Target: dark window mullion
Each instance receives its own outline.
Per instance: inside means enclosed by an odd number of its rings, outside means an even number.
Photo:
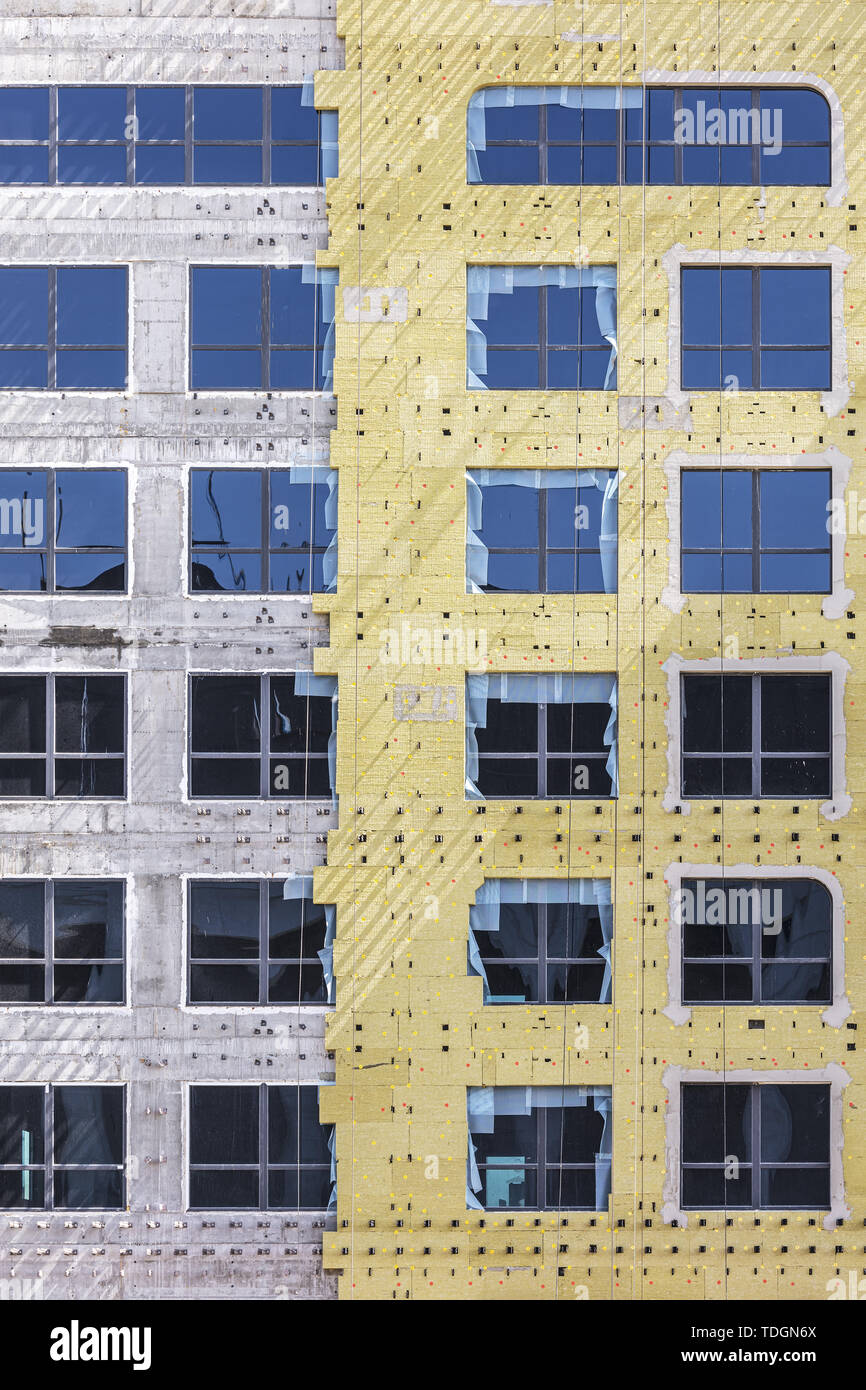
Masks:
[[[538,743],[538,796],[542,798],[547,796],[547,707],[546,703],[538,702],[538,713],[537,735]]]
[[[194,182],[193,149],[193,116],[194,108],[193,103],[194,89],[188,85],[185,89],[185,101],[184,120],[185,182],[188,186]]]
[[[270,304],[270,292],[271,266],[266,266],[261,271],[262,317],[262,381],[263,389],[269,390],[271,377],[270,366],[271,339]],[[314,382],[315,380],[315,361],[314,363]]]
[[[538,491],[538,571],[539,593],[547,593],[547,499],[548,489],[542,486]]]
[[[271,565],[270,542],[271,502],[271,483],[272,473],[271,469],[260,469],[261,485],[260,491],[262,502],[261,560],[262,570],[262,588],[265,593],[270,592],[271,586],[270,579]]]
[[[537,1124],[537,1141],[536,1164],[537,1186],[536,1199],[539,1209],[544,1210],[546,1205],[547,1127],[547,1108],[539,1104],[536,1108]]]
[[[137,137],[137,124],[135,112],[135,104],[136,88],[127,85],[126,92],[126,143],[126,185],[133,185],[135,181],[135,141]]]
[[[752,793],[754,797],[760,797],[762,784],[761,763],[761,675],[752,675],[752,695],[751,706],[752,724],[751,739],[752,761]]]
[[[753,1209],[761,1209],[761,1124],[760,1120],[761,1098],[761,1087],[758,1083],[752,1086],[751,1141],[751,1181],[752,1203]]]
[[[50,594],[56,592],[57,587],[56,564],[56,497],[57,471],[51,468],[48,472],[46,483],[47,518],[47,534],[44,545],[47,589]]]
[[[675,141],[674,146],[674,185],[683,186],[684,182],[683,159],[683,143]],[[676,129],[677,118],[683,110],[683,87],[677,87],[674,91],[674,120]],[[647,173],[648,171],[648,154],[647,156]]]
[[[269,992],[269,914],[270,894],[269,890],[270,880],[261,880],[259,884],[259,1002],[263,1005],[268,1002]]]
[[[53,185],[57,183],[57,141],[58,119],[58,90],[56,86],[50,86],[48,90],[49,98],[48,163],[48,182]]]
[[[46,768],[45,785],[47,798],[53,798],[55,786],[55,698],[54,675],[45,676],[46,721],[45,756]]]
[[[547,106],[545,102],[540,102],[537,107],[538,117],[538,130],[537,134],[538,144],[538,166],[539,182],[542,186],[547,184],[549,170],[548,165],[548,149]]]
[[[761,561],[760,546],[761,524],[761,505],[760,470],[754,469],[751,476],[752,524],[752,589],[754,593],[761,593]]]
[[[260,680],[260,796],[267,798],[270,794],[270,748],[271,676],[263,675]]]
[[[56,390],[57,320],[57,267],[52,265],[49,269],[48,330],[47,355],[47,390]]]
[[[263,105],[262,116],[262,183],[268,186],[271,182],[271,117],[272,113],[271,90],[270,84],[266,84],[261,88]]]
[[[43,1104],[43,1155],[44,1187],[44,1208],[48,1210],[54,1208],[54,1086],[46,1086],[44,1091]]]
[[[751,88],[751,100],[752,108],[758,112],[757,122],[759,135],[757,141],[752,140],[751,155],[751,172],[753,185],[761,186],[761,170],[760,166],[761,142],[762,138],[761,133],[761,88]],[[750,135],[752,131],[752,124],[750,120]]]
[[[757,913],[751,913],[759,919],[752,924],[752,970],[753,978],[751,1003],[756,1004],[763,1003],[762,970],[763,900],[760,896],[761,890],[761,880],[749,880],[749,889],[757,889],[761,906]]]
[[[45,987],[44,996],[47,1003],[54,1004],[54,961],[55,955],[54,932],[54,879],[47,879],[43,886],[44,953],[45,957]]]
[[[546,1004],[548,1000],[547,968],[548,960],[547,937],[547,916],[548,906],[545,902],[537,905],[536,919],[537,929],[538,984],[537,991],[539,1003]]]
[[[752,390],[762,388],[761,365],[761,273],[759,267],[753,267],[752,274]]]
[[[547,389],[548,378],[547,361],[547,295],[548,287],[542,283],[538,288],[539,300],[539,330],[538,334],[539,342],[538,350],[539,354],[539,389]]]

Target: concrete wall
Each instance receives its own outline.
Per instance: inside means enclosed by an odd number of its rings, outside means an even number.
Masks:
[[[183,1005],[185,877],[303,873],[324,861],[326,832],[335,820],[328,803],[191,802],[186,799],[187,672],[310,669],[314,648],[328,641],[327,622],[302,598],[186,597],[187,473],[192,464],[282,464],[327,455],[336,403],[309,396],[213,395],[195,399],[186,385],[188,265],[194,263],[311,261],[328,240],[322,189],[100,188],[0,189],[0,256],[4,263],[126,263],[131,277],[130,389],[124,393],[0,393],[0,467],[117,464],[128,469],[132,584],[129,596],[0,598],[0,671],[127,672],[129,686],[128,801],[0,803],[0,876],[107,876],[127,879],[128,1007],[0,1009],[0,1082],[126,1082],[129,1156],[126,1213],[0,1213],[0,1296],[60,1298],[326,1298],[334,1295],[334,1279],[321,1273],[322,1213],[186,1212],[186,1086],[203,1081],[318,1083],[334,1073],[324,1045],[324,1008],[188,1008]],[[331,3],[174,1],[170,3],[59,2],[24,4],[0,25],[0,83],[294,83],[316,68],[342,65]]]

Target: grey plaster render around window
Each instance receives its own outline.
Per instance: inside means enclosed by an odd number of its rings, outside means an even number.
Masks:
[[[852,460],[834,446],[819,453],[771,455],[729,453],[713,456],[705,454],[695,455],[676,450],[666,458],[663,465],[667,483],[666,504],[669,526],[669,578],[660,596],[660,601],[673,612],[680,613],[688,601],[688,595],[680,591],[681,569],[681,470],[685,468],[740,469],[829,469],[831,473],[831,500],[843,504],[841,508],[833,507],[834,516],[844,509],[844,500]],[[831,620],[841,619],[856,593],[845,586],[845,555],[847,534],[834,528],[830,533],[832,591],[822,599],[821,616]]]
[[[831,390],[819,392],[821,404],[827,417],[834,417],[847,405],[851,392],[848,369],[844,315],[844,274],[852,259],[850,254],[833,244],[820,252],[758,252],[750,250],[727,251],[689,249],[677,242],[660,259],[669,281],[669,315],[667,335],[668,369],[666,397],[672,401],[675,410],[688,420],[688,405],[695,391],[683,391],[681,383],[682,299],[681,290],[681,274],[683,267],[753,267],[776,266],[807,267],[829,266],[831,271]],[[747,397],[763,394],[756,388],[743,388],[739,394]],[[706,391],[699,395],[723,394]]]
[[[665,1068],[662,1079],[670,1100],[665,1107],[665,1178],[663,1187],[661,1217],[664,1223],[675,1223],[684,1229],[688,1226],[689,1214],[681,1208],[681,1104],[682,1086],[689,1083],[746,1084],[764,1083],[774,1085],[821,1084],[830,1086],[830,1209],[823,1216],[823,1228],[828,1231],[835,1229],[837,1222],[849,1218],[852,1212],[845,1200],[842,1154],[844,1139],[842,1121],[843,1090],[852,1079],[838,1063],[831,1063],[821,1069],[782,1070],[732,1069],[726,1073],[672,1066]]]
[[[666,811],[680,810],[681,814],[691,814],[691,804],[681,796],[680,776],[682,741],[681,679],[684,674],[708,675],[713,674],[738,675],[746,674],[793,675],[820,673],[831,675],[832,740],[831,745],[832,797],[819,805],[820,813],[833,822],[848,814],[853,801],[847,790],[845,763],[846,755],[846,730],[844,714],[844,697],[845,681],[851,666],[838,652],[826,652],[819,656],[799,656],[787,655],[746,660],[716,657],[688,661],[675,652],[661,665],[668,679],[668,698],[665,720],[667,739],[668,780],[662,803]],[[755,800],[751,794],[738,799],[748,802]],[[701,800],[713,801],[720,798],[709,796]]]
[[[678,1026],[691,1021],[694,1009],[701,1005],[685,1005],[682,1001],[682,925],[677,908],[682,881],[689,879],[705,879],[719,882],[723,879],[776,880],[796,879],[815,880],[828,890],[832,903],[832,1004],[822,1010],[821,1021],[831,1027],[839,1028],[852,1012],[845,986],[844,940],[845,926],[843,893],[838,878],[829,871],[812,866],[796,865],[768,866],[739,863],[718,865],[672,862],[665,871],[665,881],[668,887],[669,911],[668,938],[668,1002],[662,1013]],[[775,1006],[770,1004],[742,1003],[722,1006],[753,1010]],[[718,1012],[718,1006],[708,1005],[713,1008]],[[797,1005],[806,1009],[810,1005]]]

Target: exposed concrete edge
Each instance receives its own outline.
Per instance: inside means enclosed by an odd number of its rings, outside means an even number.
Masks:
[[[820,1017],[826,1025],[839,1028],[852,1012],[845,987],[844,943],[845,933],[845,914],[842,887],[834,874],[818,867],[801,865],[759,866],[743,863],[718,865],[673,862],[669,864],[664,875],[669,891],[668,960],[667,980],[668,1002],[662,1013],[678,1026],[690,1021],[694,1006],[685,1005],[682,1000],[682,934],[676,911],[677,897],[682,880],[687,878],[716,879],[727,877],[774,880],[795,878],[813,879],[825,886],[832,897],[832,1004],[823,1010]],[[773,1007],[764,1004],[752,1006],[758,1008]],[[806,1008],[817,1006],[801,1005]]]
[[[665,1108],[665,1174],[662,1198],[661,1218],[663,1222],[684,1228],[688,1226],[689,1213],[683,1211],[680,1204],[680,1162],[681,1140],[680,1089],[683,1083],[696,1082],[725,1083],[750,1083],[762,1080],[769,1084],[829,1084],[831,1089],[830,1210],[824,1215],[823,1224],[825,1230],[833,1230],[837,1221],[849,1218],[851,1210],[845,1202],[842,1154],[844,1139],[842,1120],[842,1092],[852,1079],[838,1063],[831,1063],[819,1070],[790,1070],[740,1069],[720,1073],[669,1065],[663,1073],[662,1082],[671,1097]]]
[[[680,546],[681,506],[680,468],[829,468],[831,472],[831,498],[842,505],[832,511],[845,515],[844,498],[851,467],[851,458],[832,445],[820,453],[793,455],[753,455],[740,453],[714,456],[688,454],[682,451],[675,451],[666,458],[663,465],[667,483],[666,505],[669,527],[669,564],[668,581],[661,593],[660,602],[677,614],[681,612],[687,601],[687,595],[681,592],[681,550]],[[844,586],[847,532],[831,529],[831,593],[823,598],[821,611],[823,617],[832,620],[840,620],[856,593]]]
[[[751,87],[765,85],[813,87],[823,95],[829,106],[831,122],[830,144],[831,160],[831,185],[823,194],[823,201],[830,207],[839,206],[848,192],[844,142],[844,121],[841,102],[833,87],[823,78],[813,73],[785,71],[748,72],[723,69],[716,71],[696,69],[683,72],[675,72],[658,69],[647,69],[641,75],[642,82],[670,85],[730,85]]]
[[[852,801],[847,789],[845,764],[846,738],[844,711],[845,680],[851,668],[847,660],[834,651],[816,656],[791,656],[758,658],[745,660],[717,657],[687,660],[675,652],[661,666],[668,679],[668,701],[666,717],[668,781],[662,802],[664,810],[691,814],[691,804],[680,796],[681,716],[680,674],[717,672],[750,674],[758,672],[830,672],[832,679],[832,720],[831,759],[833,798],[820,804],[820,813],[833,822],[848,814]],[[735,799],[750,803],[755,798],[743,797]]]
[[[668,380],[666,394],[681,409],[688,405],[692,394],[683,391],[681,383],[681,319],[680,270],[685,265],[731,266],[736,265],[829,265],[831,269],[831,357],[832,367],[831,390],[818,393],[825,414],[832,418],[846,406],[851,393],[848,371],[844,310],[844,275],[853,257],[839,247],[831,245],[821,252],[768,252],[745,249],[726,251],[706,249],[689,249],[676,242],[660,259],[669,281],[668,362]],[[762,396],[762,391],[748,389],[739,394]]]

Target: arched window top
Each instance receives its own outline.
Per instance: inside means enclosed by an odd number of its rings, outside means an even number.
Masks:
[[[831,182],[831,111],[824,94],[812,88],[792,85],[682,85],[672,86],[495,86],[475,91],[467,108],[467,179],[468,183],[574,185],[658,184],[663,185],[828,186]]]

